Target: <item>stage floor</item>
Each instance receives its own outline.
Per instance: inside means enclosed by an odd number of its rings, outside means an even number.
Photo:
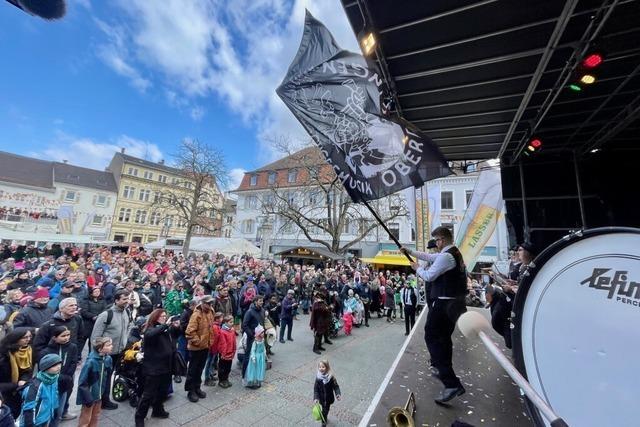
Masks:
[[[456,419],[475,426],[501,426],[508,427],[533,425],[518,388],[499,365],[491,356],[480,341],[468,341],[457,328],[453,334],[454,352],[453,362],[456,373],[460,378],[466,390],[465,394],[452,400],[447,407],[436,404],[433,399],[443,389],[440,381],[432,375],[428,367],[429,355],[424,340],[425,313],[419,321],[413,334],[409,336],[410,340],[375,407],[369,407],[373,412],[368,423],[364,424],[367,414],[360,425],[375,426],[387,426],[387,413],[392,407],[405,405],[409,392],[413,391],[416,397],[416,409],[415,422],[416,426],[450,426]],[[494,333],[492,338],[510,358],[510,351],[504,347],[502,338]],[[470,308],[488,316],[488,310]]]

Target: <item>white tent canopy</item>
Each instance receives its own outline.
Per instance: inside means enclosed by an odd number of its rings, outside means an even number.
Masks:
[[[254,256],[259,256],[261,253],[260,248],[254,245],[247,240],[242,238],[228,238],[206,237],[192,237],[189,252],[202,253],[212,253],[216,252],[228,256],[248,254]],[[175,247],[171,245],[167,245],[167,239],[163,239],[143,245],[146,250],[161,249],[176,249],[180,251],[181,247]],[[174,238],[169,240],[174,241],[183,239]]]
[[[53,233],[38,233],[10,230],[0,228],[0,239],[20,241],[32,241],[52,243],[62,243],[85,244],[111,244],[115,242],[100,240],[94,240],[93,236],[85,235],[59,234]]]

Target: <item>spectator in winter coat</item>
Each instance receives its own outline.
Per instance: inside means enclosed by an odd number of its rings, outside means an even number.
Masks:
[[[188,393],[188,399],[192,402],[196,402],[201,398],[206,398],[206,393],[201,390],[202,375],[209,352],[209,348],[211,343],[211,334],[214,314],[212,310],[212,306],[214,299],[210,295],[206,295],[201,299],[199,304],[195,309],[189,321],[185,334],[187,341],[187,347],[190,353],[190,357],[187,376],[185,383],[185,389]]]
[[[8,406],[4,404],[4,398],[0,392],[0,427],[15,427],[15,420],[12,414],[11,415],[11,410]]]
[[[168,292],[164,300],[164,308],[167,312],[167,315],[170,316],[180,315],[184,309],[184,306],[189,302],[189,296],[183,288],[184,286],[182,282],[177,282],[172,290]]]
[[[244,378],[249,361],[249,355],[254,339],[255,329],[258,325],[262,325],[264,327],[263,297],[259,295],[254,298],[254,301],[243,317],[242,330],[247,335],[246,343],[246,347],[243,360],[242,370],[243,378]]]
[[[47,306],[52,309],[54,312],[58,310],[61,301],[65,299],[73,296],[73,292],[74,286],[73,282],[68,281],[63,283],[57,296],[51,298]]]
[[[88,339],[89,340],[95,323],[98,316],[107,309],[107,304],[102,295],[102,291],[100,287],[95,287],[91,289],[89,297],[79,300],[80,312],[83,322],[81,335],[78,342],[78,354],[81,354]]]
[[[47,346],[42,350],[40,361],[44,360],[47,355],[52,354],[58,355],[62,361],[62,367],[58,381],[58,389],[60,406],[56,414],[58,421],[76,419],[77,415],[69,412],[69,399],[73,390],[75,370],[76,370],[78,357],[77,348],[75,344],[70,342],[71,336],[69,329],[64,326],[55,326],[52,330],[52,337]]]
[[[114,296],[114,305],[109,309],[99,315],[96,320],[94,326],[91,336],[91,341],[94,342],[98,338],[103,337],[110,338],[112,342],[109,348],[112,361],[115,367],[118,362],[126,346],[131,320],[127,307],[129,303],[129,293],[125,290],[117,290]],[[106,392],[103,396],[103,409],[117,409],[117,404],[110,401],[109,395],[111,388],[111,376],[108,377],[106,387]]]
[[[107,282],[102,286],[103,296],[108,305],[112,304],[114,300],[114,295],[118,286],[120,282],[120,276],[116,276]]]
[[[155,309],[149,316],[147,321],[143,328],[144,332],[144,358],[142,362],[142,370],[144,377],[144,392],[138,404],[135,416],[135,427],[144,427],[144,420],[150,407],[152,407],[152,417],[163,418],[168,418],[169,414],[163,407],[171,383],[172,365],[176,350],[175,338],[178,332],[179,323],[169,324],[166,311],[162,309]]]
[[[287,340],[293,341],[292,334],[293,319],[294,315],[294,311],[298,304],[297,303],[294,298],[294,290],[289,290],[286,296],[282,302],[282,308],[280,314],[280,335],[279,339],[280,343],[285,343],[284,336],[285,332],[285,328],[288,328]]]
[[[233,305],[231,300],[229,296],[229,290],[223,286],[219,286],[218,290],[218,294],[215,300],[213,308],[215,312],[221,312],[224,316],[229,315],[233,315]]]
[[[36,353],[36,359],[39,360],[42,352],[49,343],[53,335],[53,331],[56,326],[64,326],[69,329],[71,336],[70,342],[77,346],[79,341],[78,337],[82,335],[82,318],[77,314],[78,310],[77,300],[71,297],[63,300],[60,304],[59,310],[54,314],[52,318],[42,324],[36,334],[33,342],[33,346]]]
[[[0,342],[0,390],[7,404],[11,410],[13,418],[17,418],[20,413],[22,402],[21,392],[26,383],[32,378],[35,362],[31,345],[32,333],[30,328],[18,327],[7,334]]]
[[[321,360],[318,365],[318,369],[314,386],[314,401],[322,406],[322,413],[323,417],[322,426],[326,426],[330,406],[335,402],[334,395],[337,400],[341,400],[341,392],[337,381],[331,372],[328,360]]]
[[[9,283],[7,289],[11,290],[14,289],[18,289],[25,293],[33,293],[36,289],[35,283],[29,277],[29,272],[25,270],[18,272],[13,281]]]
[[[43,278],[36,284],[40,287],[44,287],[49,288],[49,294],[51,298],[57,297],[61,290],[62,286],[67,280],[65,276],[65,270],[61,268],[55,271],[54,276],[52,280],[52,286],[50,282],[46,280],[48,277]]]
[[[332,320],[332,314],[330,309],[320,293],[316,293],[314,302],[312,308],[310,319],[310,326],[314,333],[314,343],[313,352],[317,354],[321,354],[320,351],[326,349],[321,346],[323,336],[327,344],[332,344],[328,337],[329,332]]]
[[[28,305],[21,309],[15,318],[13,323],[14,327],[20,327],[39,328],[43,323],[51,318],[54,313],[52,309],[47,306],[50,298],[47,289],[43,288],[39,288],[33,296],[33,300]]]
[[[106,379],[110,378],[113,366],[111,357],[109,355],[112,351],[112,341],[110,338],[100,337],[93,340],[92,345],[93,349],[90,353],[80,373],[78,381],[78,390],[76,398],[76,403],[83,406],[81,412],[78,426],[88,426],[93,427],[98,425],[98,418],[101,411],[101,397],[108,393],[108,388],[109,384]]]
[[[47,427],[53,420],[59,407],[58,384],[59,375],[62,365],[62,361],[59,355],[55,354],[49,354],[43,358],[39,363],[39,370],[35,377],[28,383],[23,392],[23,400],[22,411],[19,421],[19,426],[32,427]]]
[[[219,386],[223,388],[231,387],[232,384],[228,381],[229,374],[231,369],[233,360],[236,352],[236,333],[234,327],[234,317],[230,315],[226,315],[223,319],[223,324],[220,331],[220,336],[218,342],[218,352],[219,356],[218,367],[218,372]]]

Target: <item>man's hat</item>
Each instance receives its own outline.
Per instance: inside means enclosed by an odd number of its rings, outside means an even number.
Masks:
[[[50,295],[49,294],[48,290],[45,288],[39,288],[33,295],[34,301],[35,299],[44,298],[49,298]]]

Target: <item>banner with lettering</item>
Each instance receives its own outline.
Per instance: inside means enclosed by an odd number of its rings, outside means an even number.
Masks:
[[[401,119],[386,117],[389,107],[383,100],[389,99],[384,82],[375,66],[368,63],[362,55],[353,53],[340,48],[327,28],[307,11],[303,36],[299,49],[283,81],[276,92],[319,147],[352,199],[357,202],[377,199],[397,192],[408,187],[419,187],[426,181],[451,174],[450,168],[436,145],[416,127]]]
[[[462,254],[468,271],[472,271],[480,254],[493,233],[495,229],[500,216],[503,204],[500,171],[496,169],[489,169],[481,172],[473,192],[473,194],[458,230],[456,243]]]

